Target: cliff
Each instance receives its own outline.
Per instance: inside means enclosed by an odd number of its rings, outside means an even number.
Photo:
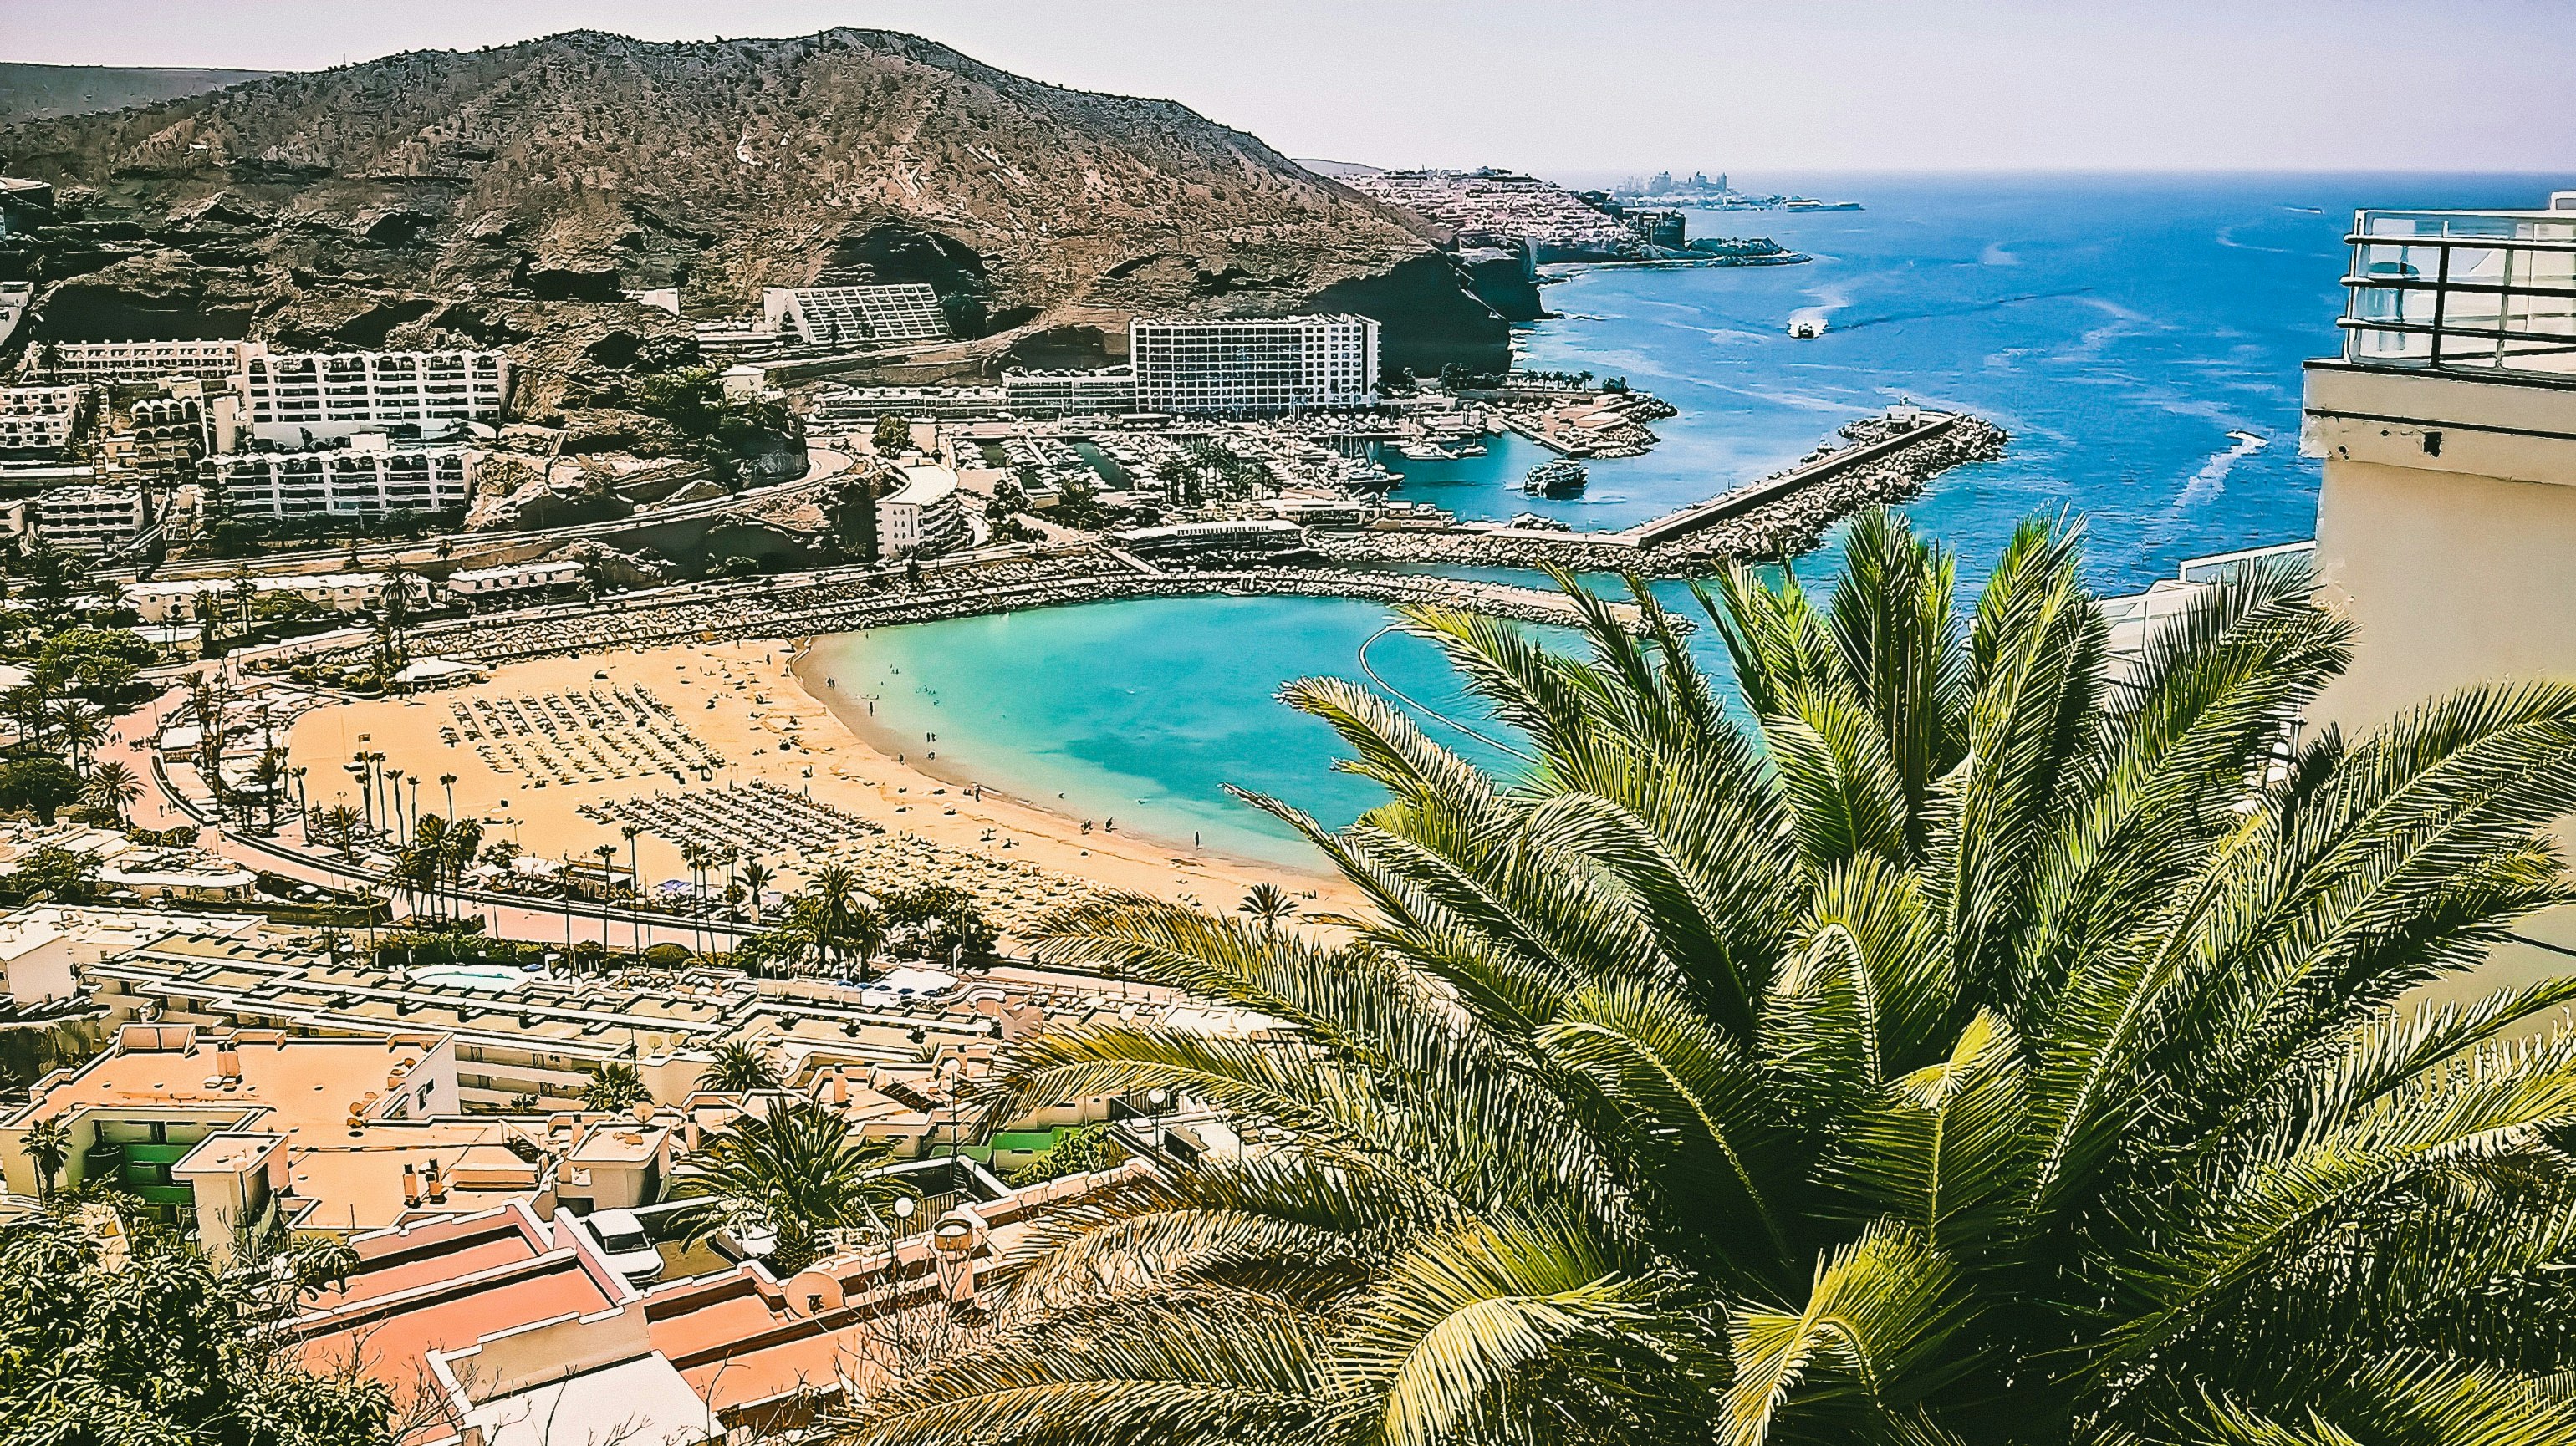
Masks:
[[[1017,345],[1079,354],[1136,310],[1244,314],[1324,305],[1365,310],[1385,323],[1393,365],[1496,364],[1508,353],[1504,326],[1412,220],[1304,169],[1260,141],[1170,102],[1082,93],[1015,76],[911,35],[846,29],[795,39],[658,44],[584,31],[482,52],[419,52],[318,73],[277,76],[135,110],[0,125],[11,171],[58,183],[64,222],[0,244],[0,276],[43,281],[35,336],[250,332],[339,344],[502,344],[521,354],[537,406],[577,405],[604,373],[684,357],[688,332],[667,315],[619,301],[621,289],[680,285],[693,315],[749,308],[764,285],[863,280],[926,281],[939,288],[962,332],[996,337],[990,355]]]

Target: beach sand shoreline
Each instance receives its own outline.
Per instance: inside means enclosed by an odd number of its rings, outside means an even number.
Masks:
[[[1008,941],[1020,942],[1042,915],[1090,893],[1127,892],[1227,911],[1257,883],[1274,883],[1319,909],[1349,910],[1359,902],[1347,885],[1323,872],[1176,846],[1150,835],[1083,833],[1081,820],[976,781],[966,770],[923,758],[799,671],[813,639],[775,639],[627,648],[501,665],[477,683],[413,697],[348,703],[307,711],[291,725],[286,746],[314,806],[359,802],[356,783],[343,767],[358,750],[374,750],[411,776],[420,813],[446,813],[447,786],[429,781],[452,774],[455,810],[538,858],[579,860],[613,844],[621,871],[630,855],[618,823],[637,807],[724,807],[712,794],[757,780],[873,824],[884,833],[845,855],[868,890],[953,882],[973,893]],[[828,850],[812,839],[724,837],[779,871],[775,888],[792,889]],[[646,889],[689,876],[679,840],[648,830],[631,841]],[[613,701],[647,688],[668,710],[639,733]],[[608,720],[607,733],[562,723],[557,702]],[[552,716],[560,732],[518,731],[517,719]],[[627,762],[628,752],[684,766]],[[718,766],[687,766],[695,758],[721,758]],[[486,705],[503,709],[496,729]]]

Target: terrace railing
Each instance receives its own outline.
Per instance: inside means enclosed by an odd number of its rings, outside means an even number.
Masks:
[[[2576,384],[2576,208],[2526,212],[2360,211],[2347,241],[2351,248],[2344,329],[2344,360],[2356,366],[2494,375]]]

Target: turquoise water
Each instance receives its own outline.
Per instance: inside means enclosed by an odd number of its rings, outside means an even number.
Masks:
[[[2010,456],[1946,476],[1908,510],[1960,549],[1968,575],[1987,567],[2018,517],[2064,509],[2087,519],[2091,581],[2109,591],[2138,589],[2190,556],[2311,535],[2318,470],[2296,454],[2301,360],[2335,350],[2345,227],[2355,206],[2531,206],[2550,188],[2547,177],[1835,178],[1822,189],[1865,202],[1860,213],[1694,213],[1692,234],[1767,234],[1818,259],[1792,268],[1582,272],[1545,291],[1555,318],[1520,334],[1524,366],[1622,376],[1682,407],[1649,456],[1596,463],[1585,497],[1542,502],[1516,490],[1539,449],[1506,437],[1483,459],[1400,465],[1408,496],[1483,518],[1546,510],[1581,526],[1623,526],[1760,475],[1799,457],[1839,424],[1902,398],[1978,412],[2014,433]],[[1376,801],[1374,789],[1328,771],[1331,733],[1270,701],[1281,681],[1311,673],[1356,676],[1355,652],[1387,619],[1376,605],[1309,599],[1185,599],[1132,602],[890,629],[830,648],[880,692],[879,718],[903,734],[939,733],[942,759],[1000,787],[1165,838],[1284,860],[1303,853],[1275,824],[1223,796],[1226,783],[1278,794],[1338,824]],[[1457,701],[1456,683],[1425,645],[1390,638],[1369,655],[1388,682],[1436,708]],[[1816,340],[1790,340],[1784,324],[1801,310],[1824,314],[1830,329]],[[1778,177],[1760,185],[1817,189],[1817,178]],[[1831,570],[1829,555],[1801,567],[1812,578]]]

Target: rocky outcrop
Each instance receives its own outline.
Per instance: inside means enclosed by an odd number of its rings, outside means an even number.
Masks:
[[[694,308],[743,309],[765,284],[918,279],[939,287],[961,332],[1122,328],[1131,311],[1250,312],[1339,305],[1380,317],[1398,365],[1491,364],[1504,352],[1504,326],[1412,220],[1304,169],[1256,139],[1169,102],[1069,91],[1006,73],[929,41],[884,31],[836,30],[797,39],[655,44],[586,31],[480,52],[420,52],[312,74],[277,76],[136,110],[0,126],[13,172],[58,182],[69,223],[0,244],[0,276],[44,280],[39,330],[71,334],[53,300],[72,281],[151,251],[182,255],[199,271],[197,308],[267,328],[335,338],[346,325],[399,344],[491,335],[518,352],[542,407],[607,330],[679,330],[675,319],[617,299],[626,289],[680,285]],[[440,310],[402,320],[405,302],[436,299]]]

